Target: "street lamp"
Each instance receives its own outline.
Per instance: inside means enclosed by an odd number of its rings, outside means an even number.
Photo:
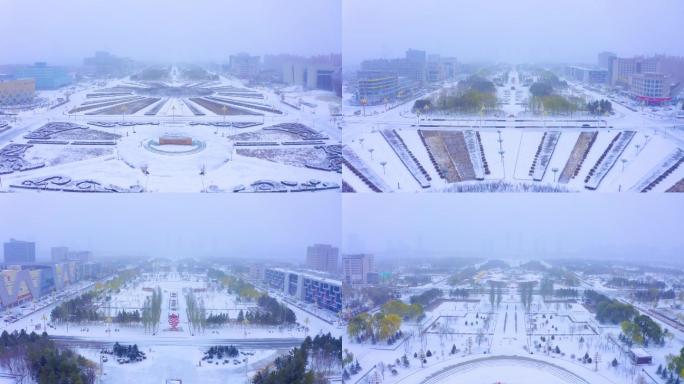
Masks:
[[[383,168],[383,175],[386,175],[386,172],[385,167],[387,163],[386,161],[380,161],[380,164]]]
[[[559,170],[559,169],[555,167],[551,169],[554,174],[554,183],[556,183],[557,182],[556,175]]]
[[[484,104],[481,105],[480,114],[480,127],[481,129],[483,125],[483,121],[485,108]]]
[[[371,160],[373,160],[373,156],[374,148],[369,148],[368,150],[370,154],[371,158]]]

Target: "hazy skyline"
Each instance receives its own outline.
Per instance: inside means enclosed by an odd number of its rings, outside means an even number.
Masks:
[[[0,64],[17,64],[46,61],[58,64],[81,64],[84,57],[91,57],[95,51],[105,50],[117,55],[143,61],[224,61],[231,54],[244,51],[254,55],[286,53],[304,55],[340,53],[341,45],[340,0],[300,0],[284,3],[277,0],[228,1],[220,2],[201,0],[190,2],[177,2],[120,0],[115,2],[79,0],[43,1],[35,0],[0,0],[0,50],[2,57]]]
[[[684,55],[684,46],[679,38],[684,7],[684,2],[677,0],[657,0],[645,2],[638,0],[561,0],[557,1],[531,0],[502,1],[494,0],[473,1],[427,0],[418,3],[406,0],[344,0],[342,5],[343,57],[345,65],[358,65],[363,59],[402,57],[408,48],[423,49],[427,52],[457,57],[462,61],[553,62],[595,63],[597,54],[602,51],[612,51],[620,55],[652,54],[663,53],[674,55]]]
[[[662,259],[673,261],[682,256],[684,241],[681,235],[681,214],[684,210],[684,200],[674,194],[664,194],[653,197],[640,194],[598,194],[594,195],[562,194],[409,194],[357,195],[343,198],[342,253],[371,252],[383,257],[459,256],[470,257],[545,259],[567,257],[593,259],[612,259],[621,258],[632,261]]]
[[[288,194],[286,202],[273,195],[248,194],[227,196],[219,194],[135,194],[128,195],[30,193],[26,194],[0,194],[0,210],[3,218],[0,222],[0,242],[5,242],[12,238],[36,242],[37,259],[49,260],[51,247],[64,245],[77,250],[92,250],[96,256],[108,257],[122,255],[133,256],[181,258],[188,257],[209,257],[268,258],[297,263],[305,262],[306,246],[316,243],[328,243],[339,247],[340,225],[340,212],[339,195],[331,193],[307,194]]]

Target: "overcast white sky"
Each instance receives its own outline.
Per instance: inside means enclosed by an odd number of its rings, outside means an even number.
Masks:
[[[421,48],[433,53],[457,57],[465,61],[481,60],[514,62],[547,61],[580,62],[595,63],[597,52],[611,50],[623,55],[662,53],[684,55],[684,45],[681,38],[684,15],[684,1],[675,0],[469,0],[343,0],[343,48],[345,65],[354,65],[366,58],[403,56],[407,48]]]
[[[345,194],[343,198],[343,251],[347,253],[366,252],[377,253],[384,257],[401,256],[418,256],[434,252],[440,255],[488,257],[493,258],[556,258],[560,257],[613,258],[649,261],[660,259],[675,261],[684,257],[684,238],[682,234],[682,213],[684,209],[684,199],[676,194],[554,194],[489,194]]]
[[[102,256],[130,255],[165,256],[172,258],[213,256],[265,258],[304,262],[307,245],[319,242],[340,245],[340,204],[339,193],[287,194],[286,200],[280,196],[257,194],[140,194],[120,195],[108,194],[24,193],[19,194],[0,194],[0,242],[6,242],[10,237],[37,242],[38,258],[49,259],[50,246],[64,245],[77,249],[90,249]]]
[[[253,54],[276,53],[290,53],[303,55],[337,53],[341,50],[341,34],[340,0],[220,0],[167,1],[157,0],[0,0],[0,64],[23,63],[44,60],[60,64],[77,64],[97,50],[107,50],[115,54],[142,60],[184,61],[224,60],[231,53],[245,51]]]

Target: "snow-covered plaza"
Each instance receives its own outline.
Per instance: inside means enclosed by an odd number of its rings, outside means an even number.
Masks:
[[[272,363],[276,357],[286,354],[294,347],[299,346],[305,337],[331,332],[341,336],[341,328],[331,326],[320,318],[292,304],[291,308],[297,317],[297,323],[285,325],[252,324],[241,319],[248,311],[257,312],[256,301],[242,299],[208,280],[205,274],[170,273],[144,273],[105,295],[100,295],[93,304],[102,320],[51,322],[51,312],[59,302],[33,312],[28,312],[20,320],[10,323],[5,322],[3,330],[10,332],[23,329],[28,332],[44,328],[58,344],[72,348],[85,357],[98,364],[101,370],[103,383],[119,383],[129,381],[139,383],[157,383],[162,380],[179,378],[187,382],[224,383],[228,380],[245,383],[259,370]],[[158,288],[162,298],[160,320],[155,329],[136,321],[126,323],[116,319],[122,313],[143,313],[145,303]],[[141,362],[122,362],[101,352],[116,342],[125,345],[135,345],[147,355]],[[227,315],[228,319],[220,324],[208,324],[200,328],[188,320],[188,293],[203,307],[205,316]],[[238,356],[207,360],[206,353],[211,346],[235,346],[239,352]],[[97,285],[91,284],[80,292],[87,292]]]
[[[179,68],[171,66],[160,80],[136,80],[132,78],[78,83],[74,86],[57,91],[42,91],[37,96],[46,102],[35,108],[15,111],[0,133],[0,189],[13,191],[32,190],[99,192],[274,192],[335,191],[340,189],[341,158],[340,131],[338,127],[339,101],[331,91],[304,91],[297,87],[248,87],[241,80],[217,75],[207,80],[189,80]]]
[[[528,110],[529,87],[522,84],[517,71],[510,71],[507,82],[496,87],[497,109],[481,115],[429,113],[417,114],[410,110],[416,100],[434,97],[455,84],[447,84],[418,98],[380,106],[356,107],[345,97],[344,155],[343,176],[346,190],[360,192],[405,192],[428,191],[470,192],[507,191],[575,192],[580,191],[620,192],[680,192],[684,184],[684,129],[680,118],[665,109],[633,107],[628,100],[611,97],[614,112],[603,116],[534,114]],[[589,100],[609,99],[608,95],[585,85],[573,83],[567,92],[570,96]]]

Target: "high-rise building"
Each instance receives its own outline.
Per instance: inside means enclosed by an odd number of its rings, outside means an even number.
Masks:
[[[617,58],[617,57],[612,60],[612,67],[610,70],[610,85],[618,85],[629,86],[631,81],[630,78],[633,74],[638,74],[650,72],[653,73],[658,71],[658,60],[654,58],[637,57],[629,58]]]
[[[37,62],[32,66],[22,67],[16,70],[15,75],[16,78],[27,78],[35,80],[35,88],[38,90],[47,90],[56,89],[71,84],[72,80],[68,72],[63,67],[49,66],[44,62]]]
[[[16,80],[0,80],[0,105],[3,106],[25,104],[32,102],[35,95],[35,79],[18,79]]]
[[[344,282],[351,285],[363,285],[368,283],[368,274],[374,271],[374,256],[371,254],[352,254],[350,255],[344,255],[342,258]]]
[[[669,77],[671,83],[684,83],[684,57],[669,56],[663,55],[658,55],[654,57],[657,61],[657,72],[665,75]]]
[[[607,70],[612,66],[612,61],[618,56],[614,53],[605,51],[607,52],[600,52],[598,55],[598,65],[599,67]]]
[[[87,72],[91,75],[99,77],[120,77],[130,73],[133,69],[133,61],[130,59],[118,57],[107,52],[103,51],[96,51],[93,57],[85,58],[83,62]]]
[[[678,57],[663,55],[648,57],[639,56],[628,58],[613,57],[609,71],[610,85],[618,85],[628,88],[630,94],[636,99],[649,104],[656,104],[671,100],[672,95],[678,93],[678,88],[684,81],[684,57]]]
[[[12,264],[31,263],[35,262],[35,242],[30,242],[11,239],[9,241],[4,243],[4,262],[7,264]]]
[[[422,50],[410,49],[408,49],[405,55],[406,59],[412,62],[415,62],[423,64],[427,61],[426,60],[427,56],[426,51]]]
[[[68,247],[65,247],[61,246],[59,247],[52,247],[51,250],[51,258],[52,262],[63,262],[68,260],[68,256],[69,252]]]
[[[422,84],[427,80],[426,76],[427,64],[427,56],[425,51],[409,49],[404,58],[386,59],[380,59],[366,60],[361,63],[361,71],[371,71],[390,72],[394,73],[399,77],[404,77]]]
[[[307,267],[316,270],[336,274],[338,270],[338,258],[339,252],[338,248],[327,244],[314,244],[314,245],[307,247],[306,263]]]
[[[248,79],[254,78],[258,75],[260,67],[260,56],[251,56],[246,53],[239,53],[234,55],[230,55],[228,67],[230,74],[239,78]]]
[[[101,274],[102,267],[101,263],[93,262],[86,262],[82,263],[78,263],[77,267],[78,269],[78,275],[79,279],[94,279],[100,276]]]

